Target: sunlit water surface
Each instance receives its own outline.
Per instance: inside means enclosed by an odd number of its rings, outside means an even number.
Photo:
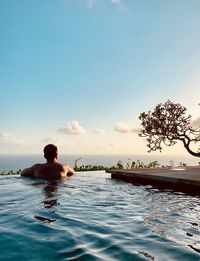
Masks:
[[[111,179],[109,174],[102,172],[78,173],[68,181],[51,184],[46,181],[21,178],[17,176],[6,176],[0,177],[0,260],[126,260],[200,260],[200,205],[199,196],[193,196],[182,193],[164,190],[164,192],[150,186],[137,186],[127,183]]]

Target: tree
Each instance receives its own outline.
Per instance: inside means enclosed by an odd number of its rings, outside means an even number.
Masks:
[[[174,103],[169,100],[167,102],[159,104],[155,107],[153,111],[144,112],[140,114],[139,118],[142,122],[142,129],[139,134],[140,137],[146,137],[147,145],[149,149],[148,152],[159,150],[162,151],[162,145],[171,146],[175,144],[179,141],[183,142],[185,148],[191,155],[195,156],[200,157],[200,151],[193,151],[190,147],[200,141],[200,128],[195,128],[191,126],[191,115],[186,115],[186,108],[181,105],[177,103]]]
[[[120,169],[124,169],[123,162],[124,161],[119,160],[117,163],[117,168]]]

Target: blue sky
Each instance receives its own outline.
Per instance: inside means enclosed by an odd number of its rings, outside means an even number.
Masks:
[[[139,113],[153,108],[157,103],[164,102],[168,99],[186,106],[195,119],[199,117],[200,87],[200,44],[200,0],[163,0],[136,0],[36,0],[32,1],[18,0],[0,0],[0,85],[1,89],[0,102],[0,148],[2,153],[39,153],[45,144],[55,142],[63,153],[110,154],[145,154],[147,150],[143,139],[138,137],[137,130],[140,123],[138,119]],[[166,149],[164,153],[184,153],[183,147],[178,145],[171,150]]]

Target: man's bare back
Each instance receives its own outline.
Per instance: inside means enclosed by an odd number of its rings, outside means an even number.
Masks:
[[[63,177],[70,176],[74,174],[74,171],[66,165],[65,165],[58,163],[46,163],[42,164],[36,164],[29,168],[23,170],[21,174],[22,176],[26,176],[35,178],[39,177],[47,179],[59,179]]]
[[[47,160],[47,163],[40,164],[36,164],[29,168],[24,169],[21,174],[23,176],[35,178],[55,179],[60,179],[64,177],[70,176],[74,174],[74,170],[69,167],[68,165],[62,164],[57,162],[57,147],[51,144],[48,144],[44,149],[44,156]]]

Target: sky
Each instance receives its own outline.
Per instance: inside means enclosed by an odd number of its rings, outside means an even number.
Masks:
[[[159,103],[165,102],[169,99],[186,106],[188,113],[198,122],[200,114],[200,44],[200,0],[194,0],[83,0],[17,0],[0,0],[0,150],[0,154],[39,154],[44,146],[49,143],[57,144],[60,152],[64,154],[147,154],[147,149],[144,139],[138,136],[138,129],[140,125],[139,116],[141,112],[151,110]],[[163,153],[180,155],[186,153],[181,143],[171,148],[164,148]]]

